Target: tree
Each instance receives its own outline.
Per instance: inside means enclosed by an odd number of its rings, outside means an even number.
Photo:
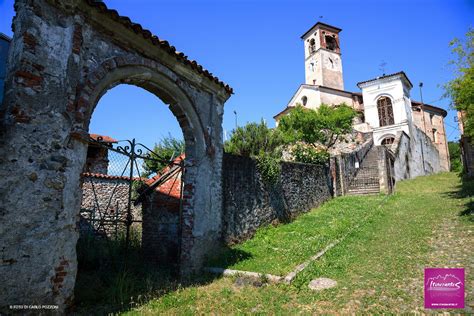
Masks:
[[[454,72],[455,78],[444,85],[445,91],[445,96],[450,97],[453,103],[453,107],[457,110],[463,112],[464,134],[469,137],[474,138],[474,28],[470,28],[466,34],[466,39],[464,42],[458,39],[455,39],[449,43],[452,48],[452,52],[456,57],[449,63],[454,66]]]
[[[269,128],[267,126],[263,119],[262,119],[260,123],[250,123],[233,131],[231,137],[224,145],[225,152],[243,156],[254,157],[260,156],[264,154],[269,155],[274,155],[277,148],[283,144],[283,139],[281,134],[278,130]]]
[[[279,123],[278,128],[282,133],[286,143],[303,142],[312,146],[316,149],[322,145],[326,151],[334,145],[339,137],[351,131],[353,118],[356,116],[356,111],[350,107],[344,104],[333,107],[323,104],[316,110],[309,109],[298,105],[290,111],[290,113],[282,118]]]
[[[251,157],[256,159],[258,168],[265,182],[269,184],[274,184],[278,181],[281,171],[280,163],[281,157],[281,152],[280,148],[283,143],[283,139],[280,130],[268,128],[263,118],[260,123],[249,123],[242,127],[238,127],[232,134],[230,139],[224,145],[225,152],[243,156]]]
[[[448,149],[449,151],[451,168],[450,171],[459,172],[463,171],[462,170],[461,154],[461,150],[459,142],[448,142]]]
[[[153,152],[159,156],[157,157],[153,154],[149,157],[154,158],[149,160],[145,160],[144,169],[145,170],[144,175],[147,176],[153,173],[157,173],[170,164],[166,161],[170,161],[181,154],[185,152],[185,144],[184,140],[175,138],[170,134],[166,137],[164,137],[153,147]]]

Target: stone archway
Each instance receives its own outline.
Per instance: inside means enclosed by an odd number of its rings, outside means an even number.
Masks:
[[[40,0],[33,3],[26,1],[15,1],[16,16],[13,24],[15,32],[10,51],[4,101],[1,117],[0,215],[2,216],[1,249],[0,305],[19,304],[58,304],[63,309],[72,299],[77,264],[75,246],[78,236],[76,224],[80,203],[79,175],[85,162],[86,146],[84,139],[94,107],[102,95],[113,86],[122,83],[137,85],[157,95],[168,105],[181,126],[186,143],[186,167],[182,224],[181,270],[184,275],[199,270],[206,254],[218,246],[221,233],[221,209],[222,119],[224,102],[230,97],[232,90],[195,62],[189,60],[166,42],[159,39],[137,24],[109,9],[104,4],[81,0],[59,1]]]

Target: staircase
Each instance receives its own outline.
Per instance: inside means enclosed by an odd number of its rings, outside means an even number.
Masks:
[[[366,155],[360,164],[359,168],[354,178],[350,180],[347,191],[347,195],[355,195],[376,194],[380,193],[379,175],[378,164],[378,155],[377,148],[372,147]]]

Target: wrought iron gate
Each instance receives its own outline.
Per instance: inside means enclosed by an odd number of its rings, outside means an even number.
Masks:
[[[157,162],[167,165],[174,173],[178,168],[182,175],[184,164],[182,159],[176,160],[176,156],[181,153],[175,153],[171,159],[165,159],[146,146],[141,143],[137,143],[135,139],[119,141],[107,137],[92,134],[88,140],[88,151],[86,164],[82,175],[82,195],[80,227],[81,234],[87,234],[101,238],[117,238],[124,235],[126,247],[130,244],[131,227],[137,224],[141,226],[141,206],[139,202],[139,193],[149,191],[148,184],[153,183],[153,187],[157,187],[162,182],[169,178],[169,171],[162,174],[148,174],[146,166],[148,162]]]

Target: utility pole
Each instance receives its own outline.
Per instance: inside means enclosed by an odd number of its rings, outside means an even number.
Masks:
[[[238,127],[237,114],[237,113],[234,109],[233,113],[235,114],[235,129],[239,128]]]
[[[422,92],[423,83],[421,81],[419,84],[420,96],[421,106],[420,106],[423,123],[424,131],[425,134],[429,137],[427,134],[426,129],[425,116],[424,112],[424,108]],[[424,175],[426,171],[425,168],[424,154],[423,149],[423,139],[421,139],[421,147],[422,161],[423,169],[423,173]]]

